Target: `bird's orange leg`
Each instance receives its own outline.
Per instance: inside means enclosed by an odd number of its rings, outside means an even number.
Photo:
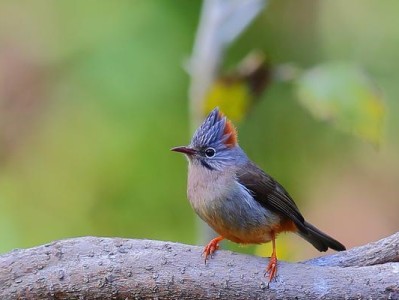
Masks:
[[[271,233],[272,241],[272,254],[269,260],[269,262],[266,271],[269,275],[269,284],[271,281],[275,276],[277,272],[277,257],[276,252],[275,237],[275,233],[273,232]]]
[[[223,240],[225,238],[221,236],[220,236],[213,239],[208,243],[204,249],[203,253],[205,257],[205,264],[206,264],[208,256],[213,254],[215,251],[219,249],[219,242]]]

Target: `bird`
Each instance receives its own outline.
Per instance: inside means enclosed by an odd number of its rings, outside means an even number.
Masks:
[[[283,232],[294,232],[310,243],[318,250],[322,252],[326,251],[330,248],[337,251],[342,251],[346,250],[345,246],[306,221],[289,193],[272,177],[250,160],[238,143],[237,130],[229,119],[216,107],[209,114],[195,132],[188,146],[175,147],[170,150],[185,154],[188,161],[187,196],[192,207],[198,216],[210,226],[219,236],[213,239],[205,246],[203,253],[206,263],[209,256],[219,249],[219,243],[225,239],[241,244],[260,244],[272,241],[272,253],[265,271],[270,283],[277,273],[277,266],[276,237]]]

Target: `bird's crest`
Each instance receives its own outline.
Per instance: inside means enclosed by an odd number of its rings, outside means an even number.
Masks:
[[[235,128],[231,121],[227,119],[227,117],[217,108],[211,111],[199,128],[196,131],[194,135],[192,140],[192,144],[197,147],[207,145],[214,144],[219,142],[225,144],[223,145],[229,148],[234,147],[237,143],[237,133]]]

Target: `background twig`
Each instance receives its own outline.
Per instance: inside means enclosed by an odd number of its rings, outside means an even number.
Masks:
[[[224,57],[224,53],[226,49],[247,27],[256,17],[261,11],[267,2],[266,0],[204,0],[202,10],[192,54],[188,67],[191,80],[189,91],[190,123],[190,135],[202,121],[204,112],[202,104],[207,91],[217,76],[219,69]],[[212,237],[212,230],[198,218],[199,236],[200,243],[203,243]]]

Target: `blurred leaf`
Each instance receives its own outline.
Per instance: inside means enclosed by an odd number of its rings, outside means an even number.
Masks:
[[[350,64],[340,63],[327,63],[311,69],[303,73],[299,78],[297,82],[297,93],[301,104],[310,111],[313,116],[318,119],[331,122],[343,131],[351,133],[376,145],[380,143],[382,134],[383,120],[385,112],[384,103],[373,82],[358,68]]]
[[[271,69],[264,56],[260,51],[252,51],[239,63],[236,69],[226,75],[220,77],[213,83],[205,97],[204,104],[204,113],[205,115],[216,107],[218,107],[231,119],[235,122],[241,121],[247,114],[253,105],[260,97],[270,81]]]
[[[212,86],[206,97],[204,104],[204,110],[205,114],[212,110],[214,108],[218,106],[227,116],[235,122],[242,120],[246,114],[252,101],[249,89],[245,82],[238,79],[221,78],[216,81]]]

